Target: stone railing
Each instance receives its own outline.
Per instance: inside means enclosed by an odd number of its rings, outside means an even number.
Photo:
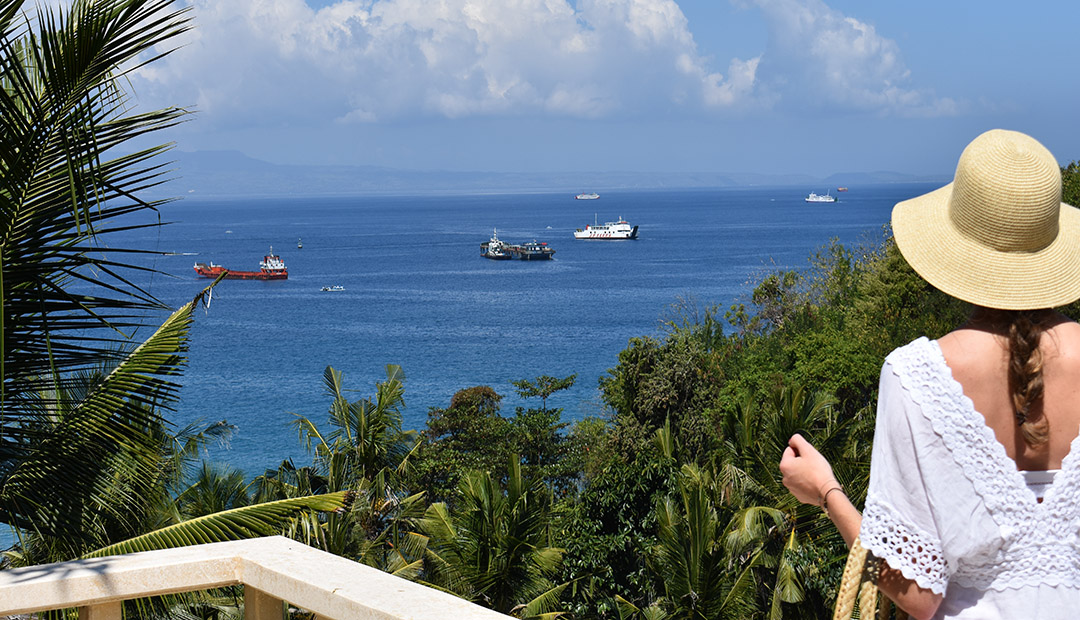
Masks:
[[[245,620],[282,620],[286,602],[327,619],[416,620],[456,619],[465,620],[507,620],[506,616],[453,596],[382,572],[378,570],[298,543],[280,536],[259,539],[219,543],[0,571],[0,617],[63,608],[78,608],[80,620],[120,620],[123,600],[243,584]]]

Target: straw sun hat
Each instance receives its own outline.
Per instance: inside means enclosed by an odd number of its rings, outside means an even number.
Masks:
[[[948,294],[977,305],[1005,310],[1025,310],[1060,306],[1080,298],[1080,210],[1061,202],[1061,173],[1056,160],[1041,143],[1022,133],[992,129],[974,139],[961,154],[953,182],[935,191],[897,204],[892,213],[892,225],[897,246],[912,268],[929,283]]]

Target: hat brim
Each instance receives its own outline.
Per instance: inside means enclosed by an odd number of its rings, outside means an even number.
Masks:
[[[897,247],[914,270],[931,284],[947,294],[980,306],[1008,310],[1027,310],[1062,306],[1080,298],[1080,210],[1061,202],[1058,236],[1049,245],[1037,251],[1025,252],[1005,252],[986,246],[959,232],[949,216],[949,202],[953,187],[951,183],[939,189],[897,204],[892,211],[892,226]]]

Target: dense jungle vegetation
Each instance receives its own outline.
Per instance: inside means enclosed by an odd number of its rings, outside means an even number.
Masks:
[[[878,369],[888,351],[921,335],[937,337],[963,321],[968,309],[928,286],[908,268],[887,235],[863,249],[830,244],[814,255],[805,269],[768,274],[745,301],[730,308],[674,304],[662,333],[632,339],[599,385],[608,415],[568,423],[546,399],[576,381],[575,376],[522,378],[512,388],[534,406],[503,411],[499,391],[489,386],[465,387],[429,413],[424,430],[401,429],[404,371],[392,364],[368,397],[350,401],[343,374],[326,368],[327,418],[296,418],[294,431],[312,455],[308,463],[285,462],[255,479],[198,461],[201,446],[228,437],[228,425],[178,429],[169,423],[191,322],[205,291],[146,336],[146,327],[169,309],[131,281],[133,249],[108,244],[117,217],[141,213],[155,227],[157,203],[138,196],[170,175],[159,159],[166,146],[130,150],[189,116],[182,108],[132,114],[124,74],[153,59],[191,25],[188,11],[167,0],[75,0],[66,14],[48,6],[24,16],[24,0],[0,0],[0,290],[4,308],[0,336],[0,519],[16,533],[15,544],[2,555],[3,568],[280,533],[521,618],[827,618],[846,548],[819,509],[797,504],[781,485],[777,464],[789,435],[801,431],[828,457],[857,505],[865,494]],[[236,618],[242,602],[235,589],[127,603],[127,617]],[[1066,202],[1080,204],[1080,170],[1075,162],[1063,169]]]

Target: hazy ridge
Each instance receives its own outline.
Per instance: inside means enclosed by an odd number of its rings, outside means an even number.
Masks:
[[[886,171],[837,173],[824,178],[801,174],[784,174],[701,172],[574,171],[547,173],[471,172],[396,169],[373,166],[332,166],[280,165],[252,158],[237,151],[175,151],[170,154],[173,161],[171,176],[175,181],[157,188],[151,193],[197,197],[313,195],[349,195],[379,193],[499,192],[566,191],[571,193],[620,189],[709,188],[792,185],[805,186],[808,191],[821,191],[837,187],[884,183],[948,182],[947,175],[928,177]]]

